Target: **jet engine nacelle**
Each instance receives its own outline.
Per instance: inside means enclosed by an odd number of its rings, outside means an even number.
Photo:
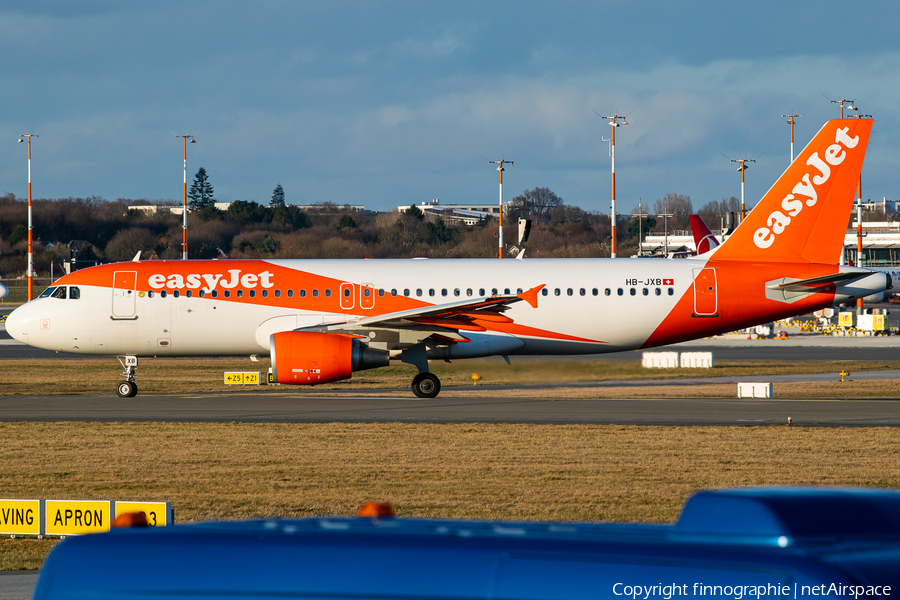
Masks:
[[[389,352],[369,348],[358,339],[348,335],[318,332],[287,331],[274,333],[270,337],[270,352],[273,378],[276,383],[299,385],[313,385],[349,379],[352,372],[389,365]]]

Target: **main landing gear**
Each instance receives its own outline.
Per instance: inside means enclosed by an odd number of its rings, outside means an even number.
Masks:
[[[420,343],[403,350],[400,357],[402,362],[415,366],[419,372],[414,378],[411,385],[411,389],[416,396],[420,398],[434,398],[439,394],[441,387],[440,381],[437,376],[429,372],[426,346]]]
[[[119,397],[124,398],[130,398],[136,396],[138,389],[135,382],[136,376],[136,369],[138,364],[138,360],[136,356],[125,356],[123,361],[122,357],[117,357],[120,363],[125,370],[120,375],[126,379],[116,385],[116,392]]]
[[[434,398],[439,394],[441,387],[441,383],[437,376],[429,372],[417,374],[413,380],[411,387],[414,394],[420,398]]]

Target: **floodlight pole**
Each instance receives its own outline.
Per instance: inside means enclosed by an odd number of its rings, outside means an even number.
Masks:
[[[628,124],[625,120],[625,116],[619,116],[617,113],[610,117],[600,117],[604,119],[608,119],[612,130],[611,139],[609,140],[601,138],[604,142],[610,142],[611,172],[611,258],[617,258],[616,247],[616,223],[617,217],[615,204],[616,200],[615,163],[615,131],[617,127]]]
[[[790,124],[791,128],[790,157],[791,156],[790,162],[793,163],[794,159],[794,132],[795,118],[803,118],[803,115],[795,114],[786,115],[782,114],[782,118],[787,117],[788,119],[787,123]]]
[[[27,138],[28,148],[28,196],[27,217],[28,221],[27,258],[27,298],[29,302],[33,299],[33,286],[34,270],[33,247],[33,230],[32,207],[32,187],[31,164],[31,138],[40,136],[37,134],[24,133],[19,136],[18,143],[24,142],[23,138]]]
[[[188,260],[187,239],[187,212],[188,214],[187,202],[186,163],[188,138],[190,138],[190,143],[196,143],[194,136],[189,134],[187,135],[176,135],[176,137],[183,138],[184,144],[184,159],[183,208],[183,242],[182,246],[183,254],[183,260]]]
[[[504,210],[502,188],[502,177],[504,170],[503,165],[506,164],[514,165],[513,161],[506,161],[502,159],[498,161],[488,161],[489,163],[498,165],[497,169],[499,172],[499,226],[498,233],[499,247],[498,258],[503,259],[503,216]]]
[[[736,170],[741,172],[741,223],[745,218],[746,214],[744,194],[745,182],[745,178],[744,174],[745,170],[749,168],[745,163],[757,161],[753,159],[738,158],[740,159],[730,159],[730,163],[740,163],[740,167]]]

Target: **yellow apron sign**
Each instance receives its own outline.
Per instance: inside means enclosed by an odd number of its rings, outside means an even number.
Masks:
[[[115,516],[117,517],[122,514],[131,513],[144,512],[147,517],[149,527],[163,527],[171,524],[171,507],[169,503],[163,502],[121,502],[117,501],[115,504]]]
[[[109,531],[111,522],[112,503],[108,501],[71,501],[47,500],[45,504],[46,516],[46,535],[74,535]]]
[[[0,535],[40,535],[40,500],[5,500],[0,500]]]

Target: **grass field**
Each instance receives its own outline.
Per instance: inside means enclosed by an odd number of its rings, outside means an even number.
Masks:
[[[890,428],[656,427],[532,425],[73,423],[4,423],[0,414],[0,498],[171,500],[178,521],[276,516],[349,515],[365,500],[392,502],[400,515],[540,520],[673,521],[686,498],[698,489],[750,485],[846,485],[900,488],[900,436]],[[494,391],[495,395],[552,395],[568,397],[731,397],[735,392],[733,384],[679,385],[678,378],[819,372],[835,373],[834,383],[776,385],[777,397],[898,397],[897,382],[839,382],[839,370],[900,369],[899,362],[721,362],[713,369],[642,369],[637,361],[573,360],[518,360],[510,367],[498,359],[433,365],[446,386],[467,386],[441,393],[448,395],[484,394],[484,389],[471,386],[471,373],[478,372],[485,384],[556,384],[554,388]],[[120,369],[114,359],[0,360],[0,395],[112,393]],[[189,394],[235,392],[221,381],[223,370],[267,370],[268,361],[177,359],[142,359],[138,379],[142,392]],[[0,570],[39,568],[54,540],[0,540]],[[317,389],[402,388],[404,396],[415,369],[403,366],[355,374],[352,380]],[[671,379],[671,385],[591,387],[565,387],[566,382],[633,380]],[[284,393],[285,388],[262,388],[253,393]]]
[[[389,501],[401,516],[467,517],[497,519],[671,522],[690,493],[700,489],[752,485],[847,485],[897,488],[900,484],[900,436],[890,428],[672,427],[519,425],[77,423],[0,423],[0,487],[7,498],[171,500],[178,521],[276,516],[349,515],[365,500]],[[0,540],[0,569],[38,568],[53,542],[28,540]]]

